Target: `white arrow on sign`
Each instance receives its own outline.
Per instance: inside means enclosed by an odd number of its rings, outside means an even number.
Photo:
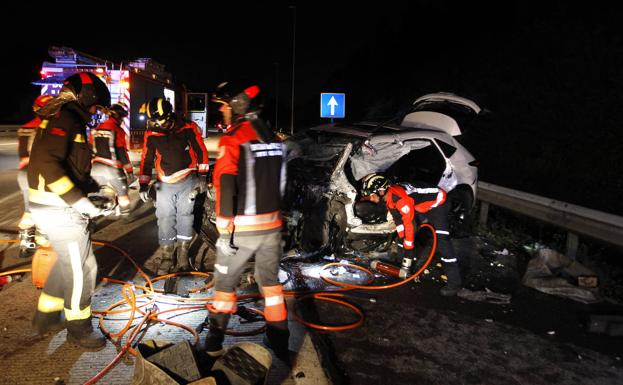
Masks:
[[[338,104],[334,97],[335,96],[332,96],[327,105],[331,107],[331,111],[330,115],[335,115],[335,107],[339,105]]]

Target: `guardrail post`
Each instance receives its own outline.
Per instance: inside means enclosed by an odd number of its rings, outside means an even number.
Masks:
[[[485,227],[487,224],[489,206],[488,202],[481,201],[479,218],[479,222],[481,226]]]
[[[575,260],[579,243],[579,238],[577,234],[572,232],[568,232],[567,234],[566,255],[570,258]]]

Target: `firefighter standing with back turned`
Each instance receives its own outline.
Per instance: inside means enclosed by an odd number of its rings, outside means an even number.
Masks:
[[[127,135],[121,126],[124,118],[128,116],[127,106],[122,103],[115,103],[108,111],[109,118],[104,122],[91,131],[90,140],[94,155],[92,162],[92,168],[91,175],[98,183],[101,186],[108,189],[112,189],[119,205],[121,215],[128,215],[130,210],[130,202],[128,194],[128,186],[134,178],[133,169],[129,158],[126,140]],[[110,199],[115,199],[112,195]]]
[[[98,187],[90,177],[91,163],[91,154],[87,140],[86,126],[97,109],[110,107],[110,94],[105,84],[95,74],[82,72],[66,78],[58,96],[48,102],[38,113],[43,118],[33,142],[28,171],[30,209],[37,227],[45,233],[57,255],[57,260],[50,273],[39,299],[33,323],[38,333],[42,334],[59,324],[62,310],[66,318],[67,340],[86,348],[97,349],[105,347],[106,341],[102,334],[93,329],[91,321],[91,298],[95,285],[97,265],[92,249],[88,227],[88,220],[106,213],[87,198],[87,193],[97,191]]]
[[[212,358],[223,353],[222,345],[230,316],[237,311],[236,287],[247,261],[255,256],[255,278],[265,301],[264,315],[266,320],[266,342],[280,359],[289,364],[287,311],[282,286],[278,279],[279,261],[282,254],[281,235],[282,220],[280,208],[286,180],[284,145],[277,140],[274,134],[259,117],[260,107],[258,100],[259,87],[225,82],[218,86],[212,100],[222,105],[219,111],[223,114],[225,126],[231,124],[231,128],[221,139],[219,145],[219,155],[215,165],[213,181],[216,191],[216,204],[217,226],[220,236],[216,242],[217,256],[215,267],[215,288],[214,301],[207,306],[209,313],[207,320],[209,332],[206,338],[206,351]]]
[[[24,199],[24,213],[18,225],[20,240],[19,257],[23,258],[27,258],[33,255],[36,249],[35,234],[36,236],[36,227],[31,215],[29,207],[27,171],[32,144],[36,133],[42,121],[37,115],[36,117],[20,127],[18,131],[18,155],[20,159],[17,180]],[[48,95],[40,95],[35,100],[32,107],[35,114],[54,97]]]
[[[173,255],[177,245],[177,260],[174,271],[184,271],[189,269],[188,253],[193,233],[193,224],[194,194],[207,191],[208,154],[198,127],[195,123],[188,123],[177,117],[171,104],[163,98],[154,98],[146,106],[149,130],[145,134],[139,179],[140,187],[140,196],[143,201],[149,201],[149,185],[154,167],[157,173],[156,212],[160,250],[155,253],[144,265],[159,275],[168,274],[173,267]]]
[[[388,179],[378,174],[370,174],[362,180],[362,194],[366,200],[378,203],[382,199],[385,203],[395,223],[398,236],[397,246],[402,260],[402,268],[410,270],[415,254],[414,244],[417,227],[426,219],[435,229],[438,240],[436,254],[440,255],[447,278],[447,282],[440,292],[443,296],[455,296],[462,287],[462,281],[458,261],[450,237],[448,216],[450,207],[445,202],[447,193],[442,189],[424,182],[402,183],[390,185]]]

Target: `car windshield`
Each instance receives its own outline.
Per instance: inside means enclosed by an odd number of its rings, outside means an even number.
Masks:
[[[297,163],[302,161],[311,173],[315,170],[327,172],[331,172],[339,159],[340,155],[348,143],[351,143],[359,139],[341,135],[328,135],[324,133],[307,135],[302,138],[292,138],[290,145],[293,149],[291,152],[291,159],[298,159]]]

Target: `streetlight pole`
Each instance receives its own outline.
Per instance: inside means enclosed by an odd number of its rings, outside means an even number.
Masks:
[[[295,85],[295,60],[296,38],[296,6],[292,5],[288,7],[293,10],[293,29],[292,52],[292,83],[291,88],[292,86],[291,93],[291,117],[290,130],[290,134],[293,135],[294,131],[294,107]]]
[[[274,128],[280,132],[281,132],[281,130],[279,126],[278,114],[279,108],[279,62],[275,62],[275,99],[276,97],[275,106],[275,126]]]

